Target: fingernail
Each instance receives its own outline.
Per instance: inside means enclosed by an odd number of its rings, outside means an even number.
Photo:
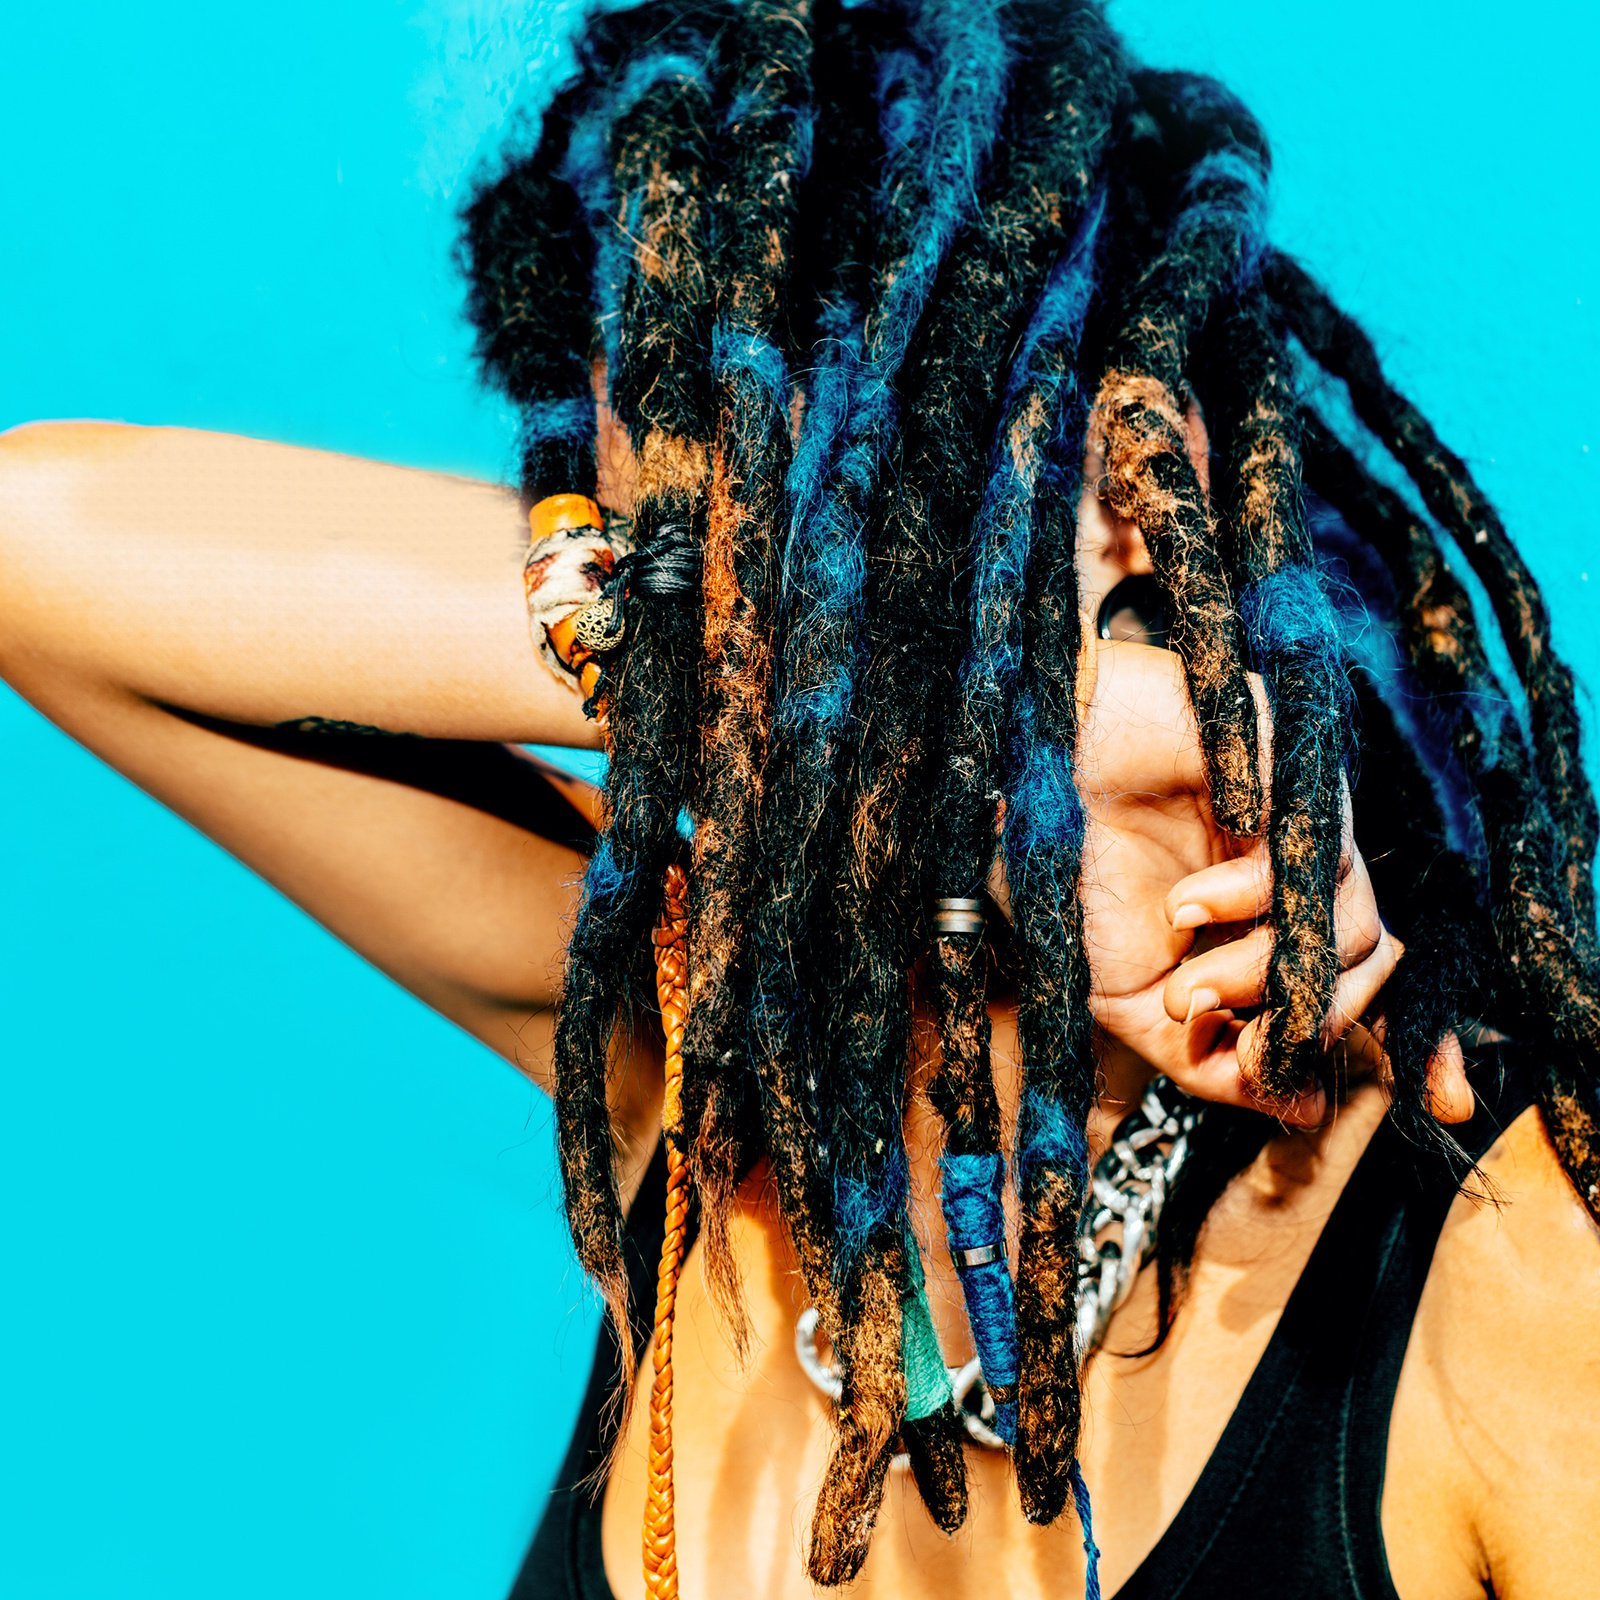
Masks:
[[[1210,912],[1203,906],[1193,903],[1185,903],[1178,908],[1172,918],[1172,925],[1175,931],[1185,931],[1205,925],[1211,921]]]
[[[1221,1005],[1220,993],[1208,987],[1201,987],[1194,990],[1185,1020],[1186,1025],[1198,1017],[1219,1009]]]

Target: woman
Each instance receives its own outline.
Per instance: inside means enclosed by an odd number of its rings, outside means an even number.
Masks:
[[[582,77],[550,116],[545,145],[474,208],[472,235],[487,362],[528,411],[526,499],[585,493],[593,475],[592,318],[635,456],[600,450],[602,503],[633,513],[642,555],[603,599],[625,642],[602,653],[615,817],[573,935],[558,1056],[569,1205],[581,1251],[621,1310],[626,1259],[609,1139],[623,1131],[622,1193],[637,1185],[660,1112],[649,1070],[605,1074],[609,1026],[650,922],[681,801],[694,817],[689,1106],[682,1144],[700,1186],[712,1284],[758,1335],[748,1417],[710,1400],[731,1378],[714,1340],[678,1339],[678,1540],[695,1591],[800,1584],[798,1565],[763,1556],[822,1478],[809,1558],[819,1578],[954,1585],[993,1559],[1010,1587],[1055,1587],[1076,1556],[1076,1423],[1069,1233],[1085,1182],[1081,1128],[1095,1083],[1113,1121],[1155,1064],[1215,1099],[1319,1124],[1324,1041],[1368,1015],[1388,1057],[1358,1037],[1354,1062],[1387,1072],[1411,1133],[1468,1109],[1453,1029],[1524,1034],[1544,1055],[1528,1071],[1567,1174],[1523,1115],[1484,1165],[1521,1197],[1490,1223],[1460,1205],[1430,1273],[1424,1224],[1405,1262],[1429,1281],[1409,1348],[1446,1352],[1399,1372],[1379,1532],[1382,1459],[1363,1458],[1350,1588],[1311,1532],[1269,1572],[1281,1592],[1355,1592],[1387,1548],[1398,1592],[1572,1593],[1585,1568],[1578,1457],[1595,1244],[1566,1179],[1588,1189],[1592,807],[1573,761],[1569,682],[1543,648],[1538,603],[1483,508],[1304,276],[1254,242],[1265,150],[1246,114],[1206,83],[1128,73],[1092,8],[882,16],[756,5],[739,14],[662,9],[596,29]],[[538,951],[510,925],[575,864],[560,842],[528,848],[516,758],[483,751],[476,811],[462,808],[468,765],[386,743],[351,750],[344,723],[459,740],[581,742],[594,736],[557,679],[532,680],[507,549],[517,518],[498,492],[229,441],[90,430],[18,434],[10,443],[7,676],[59,722],[245,857],[423,997],[499,1048],[552,1000],[558,926]],[[1090,1361],[1082,1453],[1109,1585],[1134,1570],[1197,1477],[1382,1106],[1373,1082],[1312,1137],[1213,1118],[1194,1137],[1214,1189],[1251,1162],[1210,1213],[1178,1321],[1144,1362]],[[940,1250],[931,1112],[917,1107],[898,1169],[911,958],[931,930],[942,1065],[931,1089],[949,1156],[991,1162],[1022,1103],[1017,1396],[984,1359],[999,1406],[1014,1405],[1019,1512],[1000,1456],[962,1455],[950,1402],[909,1414],[900,1343],[925,1299],[946,1355],[964,1356],[962,1292]],[[1335,372],[1469,554],[1498,563],[1534,735],[1483,712],[1488,666],[1426,524],[1365,471],[1293,392],[1285,330]],[[1308,476],[1356,531],[1328,521],[1351,581],[1412,657],[1366,662],[1363,738],[1383,767],[1353,815],[1412,947],[1401,993],[1360,852],[1344,847],[1345,680],[1296,509],[1301,432]],[[1504,1270],[1536,1238],[1538,1326],[1565,1343],[1470,1419],[1483,1449],[1514,1456],[1494,1497],[1439,1442],[1439,1410],[1506,1347],[1462,1333],[1450,1289]],[[798,1269],[844,1359],[843,1430],[830,1456],[827,1406],[785,1352]],[[458,912],[419,948],[402,913],[430,885],[392,870],[397,842],[437,838]],[[993,1088],[975,903],[983,886],[1015,915],[1016,1007],[994,983]],[[626,1439],[604,1501],[605,1575],[623,1593],[644,1484]],[[92,594],[49,550],[128,530],[146,505],[138,569]],[[1172,1592],[1172,1562],[1209,1561],[1195,1583],[1227,1581],[1227,1531],[1167,1542],[1129,1592]],[[327,576],[356,550],[384,551],[382,585],[361,622]],[[1210,1270],[1260,1252],[1269,1214],[1273,1257],[1248,1276],[1249,1327]],[[1148,1282],[1113,1323],[1111,1349],[1147,1342]],[[792,340],[811,357],[793,405],[767,354]],[[265,580],[293,585],[295,626],[247,602]],[[1076,645],[1098,619],[1172,642]],[[206,543],[195,586],[164,584],[189,538]],[[1186,961],[1196,930],[1271,920]],[[909,1502],[919,1495],[946,1529],[970,1516],[973,1545],[948,1544]],[[1090,385],[1098,389],[1082,515],[1077,490]],[[1171,1437],[1151,1438],[1151,1393],[1176,1398]],[[187,525],[181,502],[213,474],[219,498]],[[776,585],[778,511],[800,531]],[[339,739],[338,766],[282,758]],[[1431,694],[1448,736],[1405,717]],[[1244,672],[1247,654],[1269,685],[1270,725]],[[855,1065],[819,1090],[809,1079],[836,1053]],[[560,626],[532,580],[541,645]],[[224,582],[226,645],[204,628]],[[679,1317],[708,1315],[690,1272]],[[800,133],[816,79],[815,161]],[[776,690],[759,668],[776,624]],[[1074,766],[1090,826],[1072,821]]]

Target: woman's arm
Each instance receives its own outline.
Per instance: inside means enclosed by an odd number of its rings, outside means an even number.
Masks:
[[[156,704],[263,727],[311,717],[430,737],[598,746],[598,737],[575,697],[538,668],[529,642],[520,573],[528,532],[515,495],[488,484],[288,446],[188,430],[58,422],[7,433],[0,448],[0,613],[5,617],[0,666],[23,656],[105,681]]]
[[[43,424],[0,436],[0,673],[54,722],[263,875],[380,968],[537,1079],[547,1076],[549,1022],[582,856],[541,831],[535,814],[548,792],[533,763],[504,744],[450,745],[451,740],[595,744],[578,699],[540,668],[529,640],[520,577],[527,528],[513,493],[465,480],[224,435],[94,424]],[[414,737],[361,740],[371,759],[351,759],[355,734],[311,731],[334,722]]]

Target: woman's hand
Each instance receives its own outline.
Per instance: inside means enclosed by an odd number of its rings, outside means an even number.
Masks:
[[[1088,814],[1082,882],[1096,1021],[1105,1033],[1193,1093],[1218,1103],[1254,1106],[1246,1081],[1265,1043],[1264,986],[1272,946],[1270,865],[1265,840],[1240,840],[1222,831],[1212,816],[1198,734],[1176,654],[1134,643],[1101,643],[1085,666],[1087,710],[1080,733],[1078,780]],[[1366,867],[1353,841],[1348,801],[1334,923],[1341,971],[1325,1030],[1326,1045],[1350,1044],[1355,1061],[1381,1066],[1381,1021],[1363,1028],[1404,951],[1381,921]],[[1460,1121],[1472,1111],[1459,1046],[1452,1036],[1429,1066],[1434,1111],[1444,1121]],[[1289,1123],[1317,1123],[1327,1112],[1324,1090],[1315,1085],[1279,1116]],[[1270,747],[1271,726],[1263,688],[1255,679],[1263,756]]]

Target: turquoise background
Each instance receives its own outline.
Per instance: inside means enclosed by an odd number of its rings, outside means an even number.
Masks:
[[[566,1441],[595,1319],[558,1222],[548,1108],[512,1071],[371,970],[224,855],[1,691],[0,917],[0,1593],[26,1600],[502,1596]],[[473,383],[452,255],[454,205],[509,110],[548,85],[574,5],[447,4],[60,4],[10,7],[0,76],[0,422],[90,415],[226,429],[495,477],[510,466],[508,417]],[[1121,0],[1112,12],[1150,60],[1218,70],[1249,98],[1276,141],[1278,237],[1307,256],[1379,335],[1394,368],[1483,475],[1547,587],[1560,641],[1584,679],[1600,682],[1594,378],[1600,367],[1593,83],[1600,12],[1589,0],[1504,8],[1429,0],[1293,8]]]

